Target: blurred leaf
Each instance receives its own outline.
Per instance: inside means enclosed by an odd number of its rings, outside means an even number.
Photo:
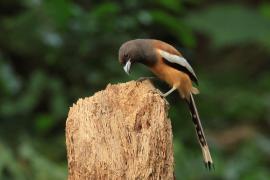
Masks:
[[[113,2],[105,2],[107,3],[103,3],[96,6],[95,7],[91,13],[93,15],[97,17],[98,18],[105,18],[109,15],[117,14],[116,13],[120,11],[118,4]]]
[[[25,91],[24,95],[17,101],[17,109],[14,110],[18,112],[28,113],[32,111],[37,105],[42,96],[43,91],[45,86],[46,78],[45,74],[41,71],[35,71],[31,76],[28,82],[30,82],[24,85],[26,93]]]
[[[73,13],[72,8],[73,7],[70,1],[68,0],[56,0],[58,1],[50,0],[46,0],[45,2],[44,0],[44,5],[41,7],[44,8],[45,13],[49,15],[50,19],[47,20],[52,20],[56,22],[54,22],[57,26],[62,28],[66,26],[69,20]]]
[[[24,13],[23,13],[19,16],[9,19],[7,18],[2,21],[3,29],[1,34],[0,32],[0,38],[5,45],[9,47],[9,49],[17,53],[18,54],[38,54],[43,52],[44,51],[44,47],[42,43],[40,41],[39,30],[43,28],[40,24],[38,16],[36,15],[34,11],[28,11]],[[27,44],[31,41],[31,45]]]
[[[49,160],[41,154],[40,154],[32,147],[30,143],[27,142],[23,142],[20,147],[19,150],[19,154],[23,160],[29,163],[30,167],[32,170],[30,174],[27,176],[30,178],[42,180],[46,180],[49,179],[53,180],[66,179],[67,177],[66,173],[65,168],[55,164]]]
[[[12,153],[11,149],[7,146],[0,140],[0,172],[2,172],[6,171],[6,173],[0,173],[0,179],[20,179],[24,180],[25,179],[22,170],[19,166],[21,166],[17,162],[16,158]]]
[[[158,4],[159,2],[163,7],[167,8],[176,12],[181,12],[182,10],[182,6],[181,1],[175,0],[158,0]]]
[[[42,115],[38,115],[36,118],[35,122],[35,126],[36,130],[40,133],[44,133],[52,128],[55,123],[53,117],[52,119],[51,115],[47,114],[40,114]]]
[[[68,112],[68,107],[69,105],[67,101],[66,94],[62,92],[64,92],[63,86],[60,80],[55,79],[51,79],[50,81],[51,91],[52,96],[50,104],[50,111],[55,119],[60,119],[64,117]]]
[[[231,95],[230,100],[231,101],[227,101],[228,104],[224,105],[227,107],[228,113],[229,114],[234,117],[236,118],[237,117],[246,121],[250,119],[254,119],[255,121],[258,119],[260,119],[260,115],[263,115],[265,111],[264,107],[265,107],[262,100],[263,98],[248,92],[239,91],[238,93],[235,91],[234,95]],[[233,102],[237,102],[238,103],[233,103]]]
[[[266,3],[262,3],[260,6],[260,8],[259,8],[262,14],[269,19],[270,19],[270,3],[268,2],[264,2]]]
[[[10,116],[26,114],[31,112],[37,105],[39,101],[42,91],[43,87],[44,89],[43,83],[45,82],[45,78],[44,74],[40,72],[35,72],[37,73],[33,73],[31,78],[30,79],[29,83],[24,84],[24,88],[21,88],[25,90],[24,94],[18,98],[19,99],[15,101],[12,99],[7,100],[4,104],[0,104],[0,113],[4,116]]]
[[[225,4],[212,6],[203,10],[199,12],[190,14],[184,21],[191,26],[194,30],[202,32],[208,35],[213,42],[215,46],[220,47],[239,44],[240,43],[250,43],[254,42],[261,43],[270,47],[270,41],[267,40],[270,39],[270,21],[261,15],[257,12],[251,9],[241,6]]]
[[[177,19],[177,18],[162,11],[154,10],[156,11],[150,11],[151,14],[154,21],[162,26],[165,26],[173,35],[177,37],[180,42],[181,42],[186,46],[190,47],[194,47],[195,43],[195,40],[191,31],[180,19]]]
[[[20,82],[19,78],[16,76],[14,71],[12,68],[12,66],[4,61],[3,60],[0,55],[0,92],[1,92],[6,95],[4,96],[12,95],[16,94],[19,90],[21,85]]]

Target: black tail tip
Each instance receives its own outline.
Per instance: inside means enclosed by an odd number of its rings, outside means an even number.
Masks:
[[[205,164],[205,168],[209,170],[209,171],[214,170],[215,170],[215,168],[214,163],[213,163],[209,161],[204,163]]]

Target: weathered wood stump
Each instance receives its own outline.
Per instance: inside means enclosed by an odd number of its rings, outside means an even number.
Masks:
[[[173,151],[171,122],[167,116],[168,107],[164,99],[157,93],[155,89],[149,81],[138,82],[133,81],[115,85],[108,85],[106,89],[96,93],[91,97],[80,99],[70,109],[66,124],[66,137],[68,164],[68,180],[97,179],[163,179],[173,179],[173,168],[174,164]]]

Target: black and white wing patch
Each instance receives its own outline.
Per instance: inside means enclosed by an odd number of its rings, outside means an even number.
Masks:
[[[165,64],[166,64],[180,71],[187,73],[191,79],[191,80],[197,84],[198,84],[198,80],[196,75],[194,71],[190,65],[185,58],[182,57],[177,55],[171,54],[165,51],[158,49],[158,51],[163,58]]]

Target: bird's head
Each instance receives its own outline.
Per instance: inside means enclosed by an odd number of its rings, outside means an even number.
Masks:
[[[124,70],[128,75],[130,72],[131,66],[136,63],[141,63],[146,65],[150,64],[150,61],[153,61],[153,57],[149,57],[152,56],[153,56],[154,53],[151,47],[151,45],[149,41],[140,39],[138,39],[134,40],[128,41],[123,44],[122,45],[119,50],[119,61],[121,65],[123,65]]]

